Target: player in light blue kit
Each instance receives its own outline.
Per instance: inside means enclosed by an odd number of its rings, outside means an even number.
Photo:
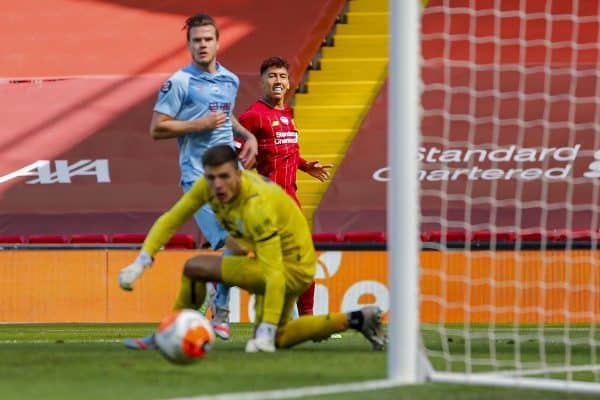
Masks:
[[[181,170],[181,186],[184,192],[189,191],[195,181],[205,174],[201,161],[203,153],[210,147],[225,144],[234,147],[233,133],[247,142],[239,155],[245,168],[253,164],[257,149],[256,138],[240,124],[232,113],[239,86],[239,78],[216,61],[219,35],[218,29],[213,18],[205,14],[197,14],[186,19],[187,43],[192,59],[191,63],[173,74],[161,87],[154,109],[150,129],[151,135],[155,140],[176,138],[180,149],[179,162]],[[246,254],[246,249],[231,238],[226,230],[219,225],[212,210],[207,204],[194,215],[196,221],[212,248],[216,250],[224,246],[228,254]],[[228,287],[218,284],[213,321],[215,332],[221,339],[228,339],[230,335],[228,321]],[[123,342],[127,347],[141,350],[155,347],[153,334],[139,339],[127,339]],[[174,309],[181,308],[176,303]]]

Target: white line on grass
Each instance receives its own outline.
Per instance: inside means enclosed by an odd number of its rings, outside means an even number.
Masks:
[[[373,390],[383,389],[400,386],[400,383],[392,380],[375,380],[371,381],[367,381],[344,384],[339,384],[319,386],[312,386],[289,389],[247,392],[230,393],[192,397],[181,397],[169,399],[170,400],[256,400],[279,399],[287,399],[321,395],[354,392],[361,392]]]
[[[510,332],[514,331],[515,332],[529,332],[548,331],[553,332],[574,331],[579,332],[583,331],[598,330],[598,328],[586,327],[517,327],[495,327],[490,329],[488,328],[474,328],[469,331],[489,331]]]
[[[0,84],[23,83],[32,82],[30,83],[35,83],[47,81],[59,81],[79,79],[88,79],[92,80],[105,79],[131,79],[133,76],[126,74],[101,74],[99,75],[78,75],[56,76],[23,77],[6,79],[4,78],[0,79]],[[163,78],[169,75],[165,73],[148,73],[144,74],[136,74],[134,78]]]
[[[12,339],[4,340],[0,340],[0,345],[9,344],[41,344],[58,343],[56,342],[65,343],[118,343],[122,341],[119,339],[69,339],[65,340],[58,338],[56,339],[50,339],[28,340]]]
[[[522,327],[518,326],[510,327],[486,327],[474,326],[465,328],[459,327],[448,327],[427,325],[422,327],[422,331],[429,332],[437,332],[441,331],[452,332],[490,332],[488,331],[497,332],[536,332],[540,331],[547,332],[556,332],[573,331],[578,332],[594,330],[600,331],[600,326],[576,327],[571,326],[571,327],[566,326],[562,327],[552,326],[532,326]]]

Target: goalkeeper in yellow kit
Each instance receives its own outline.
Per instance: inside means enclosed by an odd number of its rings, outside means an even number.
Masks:
[[[157,220],[151,229],[136,260],[119,273],[119,285],[125,290],[132,290],[134,282],[152,262],[153,256],[188,219],[207,202],[214,211],[218,220],[230,235],[250,250],[249,255],[199,255],[191,258],[185,263],[181,288],[175,308],[196,308],[202,305],[206,292],[205,281],[216,281],[245,289],[256,295],[255,309],[257,325],[254,338],[249,341],[246,347],[247,352],[265,351],[272,352],[276,347],[286,348],[307,340],[325,339],[334,333],[353,328],[363,333],[376,350],[382,350],[386,341],[381,324],[381,310],[375,306],[367,306],[362,309],[348,313],[335,313],[319,316],[304,316],[291,321],[292,311],[298,296],[306,290],[314,276],[316,257],[307,221],[291,197],[278,186],[267,179],[252,172],[239,170],[236,152],[231,147],[222,145],[208,149],[201,158],[206,172],[177,203]]]

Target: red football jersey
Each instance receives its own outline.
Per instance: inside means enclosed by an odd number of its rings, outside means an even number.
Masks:
[[[258,100],[239,116],[239,122],[247,129],[255,135],[258,143],[258,153],[256,157],[256,166],[257,172],[278,184],[300,205],[296,192],[296,173],[298,169],[304,170],[306,162],[299,154],[298,135],[295,125],[291,108],[286,104],[282,110],[274,108],[262,100]]]

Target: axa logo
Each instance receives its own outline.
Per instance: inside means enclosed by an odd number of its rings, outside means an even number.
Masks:
[[[72,178],[76,176],[94,176],[97,183],[111,183],[110,179],[109,164],[107,159],[97,159],[95,160],[79,160],[71,164],[66,160],[39,160],[15,171],[9,173],[0,177],[0,184],[1,184],[20,177],[32,177],[33,179],[27,180],[25,184],[53,184],[57,183],[68,184],[72,182]]]
[[[376,280],[357,280],[353,278],[351,272],[335,283],[330,280],[339,272],[342,265],[342,252],[338,251],[329,251],[321,254],[318,258],[316,267],[315,282],[315,296],[314,315],[330,313],[331,309],[329,292],[333,285],[349,285],[343,288],[344,291],[339,306],[339,311],[346,312],[358,309],[365,305],[362,300],[366,297],[372,299],[374,304],[378,305],[385,311],[389,310],[389,291],[386,285]]]
[[[588,166],[588,171],[586,171],[583,175],[587,178],[600,178],[600,150],[596,151],[595,150],[594,157],[595,161],[591,162]]]

